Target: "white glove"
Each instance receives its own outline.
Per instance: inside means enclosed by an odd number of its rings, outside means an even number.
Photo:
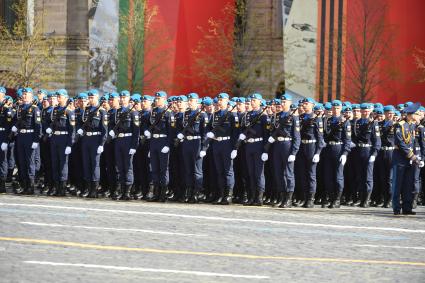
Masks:
[[[150,152],[149,150],[147,157],[150,158]]]
[[[207,132],[206,136],[211,139],[213,139],[215,136],[213,132]]]
[[[370,163],[376,162],[375,161],[376,157],[373,155],[371,157],[370,155],[369,162]]]
[[[312,162],[314,163],[318,163],[320,161],[320,157],[319,154],[315,154],[313,157]]]
[[[340,160],[339,158],[339,162],[340,162],[342,166],[344,166],[347,160],[347,156],[345,155],[341,155]]]
[[[12,132],[16,133],[18,130],[16,126],[13,126],[11,129]]]
[[[69,155],[71,152],[71,147],[67,146],[65,149],[65,155]]]
[[[288,162],[294,162],[296,158],[296,156],[294,155],[289,155],[288,158]]]
[[[32,149],[36,149],[38,147],[39,143],[37,143],[33,142],[31,146]]]
[[[51,128],[47,128],[46,131],[46,133],[50,135],[51,133],[52,135],[52,129]]]
[[[263,162],[267,161],[268,159],[268,153],[262,153],[261,158]]]
[[[419,166],[419,168],[423,168],[425,166],[425,162],[424,161],[420,161]]]
[[[136,149],[132,149],[132,147],[129,151],[129,155],[134,155],[136,153]]]
[[[110,130],[109,133],[109,134],[113,139],[115,137],[115,133],[114,130]]]
[[[99,146],[97,150],[97,154],[101,154],[102,153],[104,149],[103,146]]]
[[[164,154],[168,153],[170,149],[169,148],[168,146],[164,146],[161,150],[161,153],[165,153]]]
[[[268,139],[269,144],[270,143],[274,143],[275,141],[275,140],[271,135]]]
[[[206,151],[200,151],[199,155],[201,159],[202,158],[206,156]]]
[[[151,137],[151,133],[147,130],[146,131],[145,129],[144,134],[146,137],[146,138],[150,138]]]
[[[6,143],[2,143],[1,145],[1,149],[2,151],[6,151],[8,147],[8,144]]]
[[[236,158],[237,154],[237,150],[232,150],[231,154],[231,158],[232,160]]]
[[[177,134],[177,138],[180,140],[183,140],[184,139],[184,135],[182,133],[178,133],[180,134]]]
[[[85,133],[84,132],[81,128],[77,130],[77,134],[81,136]]]
[[[239,135],[239,140],[245,141],[244,140],[246,139],[246,135],[242,133]]]

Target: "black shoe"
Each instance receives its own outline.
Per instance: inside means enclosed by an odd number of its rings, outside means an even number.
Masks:
[[[416,212],[412,211],[402,211],[402,214],[405,215],[416,215]]]
[[[29,195],[34,195],[35,187],[35,185],[34,180],[29,180],[31,181],[27,181],[26,194]]]
[[[360,207],[365,208],[371,207],[370,206],[370,201],[371,193],[373,192],[366,192],[364,195],[364,196],[361,203],[360,202]]]
[[[232,203],[232,194],[230,188],[226,187],[224,190],[224,195],[220,204],[223,205],[228,205]]]
[[[120,200],[130,200],[130,195],[131,185],[121,184],[122,195],[121,196]]]
[[[394,215],[400,215],[400,211],[394,211],[394,213],[393,211]]]
[[[97,194],[98,182],[91,182],[90,184],[90,188],[89,193],[87,197],[88,198],[97,198]]]
[[[112,200],[118,200],[120,197],[120,191],[121,191],[119,186],[116,184],[112,184],[110,188],[110,196]]]
[[[307,196],[307,198],[303,205],[303,208],[314,208],[314,193],[308,193]]]
[[[282,203],[279,207],[282,208],[291,208],[292,206],[292,202],[293,192],[286,192],[285,200]]]
[[[285,194],[284,192],[280,192],[278,195],[277,202],[272,205],[275,207],[280,207],[282,204],[283,203],[285,202]]]
[[[166,202],[167,198],[167,186],[163,186],[165,185],[161,186],[160,187],[160,192],[159,201],[162,202]]]
[[[157,202],[159,200],[160,190],[159,186],[154,186],[153,189],[153,194],[151,198],[147,200],[149,201],[147,202]]]
[[[335,198],[329,206],[328,208],[340,208],[340,203],[342,192],[337,192],[337,195],[336,193]]]
[[[419,194],[418,193],[414,193],[413,196],[412,208],[415,209],[417,208],[418,198]]]
[[[254,201],[253,205],[256,206],[262,206],[263,204],[263,193],[259,188],[257,192],[256,192]]]
[[[0,193],[6,193],[6,183],[5,185],[6,180],[2,179],[0,181]]]

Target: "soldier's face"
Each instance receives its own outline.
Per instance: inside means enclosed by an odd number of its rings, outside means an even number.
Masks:
[[[228,99],[226,98],[219,98],[218,101],[218,105],[220,109],[226,109],[228,104]]]
[[[5,93],[1,92],[0,93],[0,100],[3,101],[5,96]]]
[[[332,109],[332,114],[335,116],[340,116],[342,107],[340,106],[333,106]]]
[[[251,102],[251,107],[254,109],[258,109],[260,106],[261,105],[261,101],[258,99],[252,99]]]
[[[30,103],[32,100],[33,96],[31,92],[24,92],[22,96],[22,101],[23,99],[24,103]]]
[[[197,109],[199,104],[198,101],[198,99],[189,99],[189,107],[192,109]]]
[[[66,104],[67,98],[68,97],[64,96],[61,95],[57,97],[59,104],[63,105]]]
[[[369,109],[363,109],[359,112],[361,112],[361,117],[364,118],[369,118],[369,116],[371,112],[371,110]]]
[[[281,104],[278,104],[274,107],[276,108],[276,112],[280,112],[284,109],[283,108]]]
[[[88,100],[90,105],[92,106],[96,106],[98,103],[98,96],[96,95],[91,95],[93,96],[89,96]]]
[[[237,111],[240,112],[245,112],[245,103],[237,103]]]
[[[394,112],[385,112],[385,119],[388,120],[392,120],[394,117]]]
[[[165,98],[161,97],[157,97],[156,96],[155,101],[156,106],[161,107],[163,107],[165,104]]]
[[[42,93],[38,93],[37,96],[40,102],[41,101],[42,101],[44,97],[44,94]]]
[[[281,101],[282,111],[286,111],[285,112],[289,110],[290,108],[291,101],[289,100],[283,100]]]
[[[309,102],[305,102],[304,104],[303,102],[303,110],[308,113],[312,111],[313,107],[313,103]]]

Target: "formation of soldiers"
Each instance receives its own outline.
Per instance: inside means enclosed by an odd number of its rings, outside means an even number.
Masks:
[[[6,182],[11,182],[15,194],[34,194],[35,190],[50,196],[72,195],[89,198],[106,197],[117,200],[175,201],[193,203],[199,202],[226,205],[233,203],[258,206],[269,205],[285,208],[296,206],[311,208],[318,204],[323,208],[338,208],[342,205],[392,207],[395,214],[416,214],[413,210],[421,200],[423,166],[425,154],[424,117],[425,109],[417,103],[408,102],[397,106],[367,103],[353,104],[336,100],[323,104],[308,98],[295,102],[290,95],[284,94],[278,99],[265,101],[258,92],[246,97],[230,97],[225,93],[218,94],[216,98],[200,97],[196,93],[170,97],[163,91],[156,92],[154,96],[133,94],[125,90],[118,93],[101,94],[95,88],[70,99],[65,89],[49,92],[41,89],[35,92],[30,88],[18,89],[16,102],[0,86],[0,193],[6,193]]]

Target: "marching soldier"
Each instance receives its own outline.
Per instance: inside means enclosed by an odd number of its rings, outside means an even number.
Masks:
[[[4,87],[0,87],[0,142],[1,146],[0,161],[0,193],[6,193],[6,188],[5,184],[7,179],[8,173],[8,138],[12,125],[12,121],[14,117],[14,109],[8,106],[9,100],[6,96],[6,90]]]

